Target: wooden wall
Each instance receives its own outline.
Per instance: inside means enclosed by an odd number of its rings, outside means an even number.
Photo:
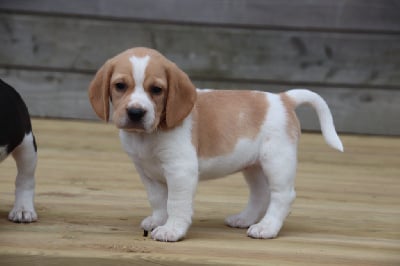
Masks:
[[[87,99],[87,87],[96,70],[109,58],[125,49],[136,46],[148,46],[159,50],[185,70],[198,87],[244,89],[257,89],[277,92],[292,88],[305,87],[316,91],[326,99],[332,110],[337,127],[340,132],[375,134],[400,135],[400,1],[392,0],[300,0],[296,1],[286,0],[275,1],[253,0],[74,0],[65,1],[43,0],[0,0],[0,77],[17,88],[25,99],[33,116],[90,119],[96,119]],[[313,111],[308,108],[299,108],[302,128],[312,130],[319,129],[319,124]]]

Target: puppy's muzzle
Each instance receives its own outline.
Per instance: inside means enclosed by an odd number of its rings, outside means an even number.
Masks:
[[[135,123],[141,122],[147,111],[142,108],[138,108],[132,107],[131,108],[127,108],[127,114],[130,120]]]

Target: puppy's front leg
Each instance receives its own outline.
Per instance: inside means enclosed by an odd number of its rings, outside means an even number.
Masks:
[[[162,226],[160,226],[153,230],[151,234],[152,238],[159,241],[172,242],[178,241],[184,237],[192,221],[193,209],[193,200],[198,180],[197,173],[197,168],[190,171],[179,171],[172,175],[172,173],[166,176],[168,189],[168,195],[167,206],[168,218],[166,223]]]
[[[34,206],[34,197],[35,177],[34,177],[37,161],[37,156],[36,149],[34,145],[34,138],[32,133],[28,135],[26,135],[22,142],[12,153],[17,165],[18,172],[15,183],[15,201],[13,209],[10,212],[8,217],[10,221],[17,222],[29,223],[37,220],[37,215]]]
[[[137,166],[137,171],[138,171],[142,181],[146,188],[149,202],[151,206],[152,210],[152,214],[146,218],[141,222],[141,226],[145,231],[149,232],[161,225],[165,224],[168,216],[167,213],[167,198],[168,194],[166,184],[160,182],[149,178],[145,175],[141,168]]]

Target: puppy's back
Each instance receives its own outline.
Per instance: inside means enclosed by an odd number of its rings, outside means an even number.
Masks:
[[[29,113],[27,107],[18,92],[13,88],[2,80],[0,78],[0,147],[7,146],[7,154],[11,153],[22,141],[25,135],[32,131],[32,128]]]

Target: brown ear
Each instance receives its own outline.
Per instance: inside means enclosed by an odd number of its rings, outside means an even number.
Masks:
[[[192,109],[196,100],[197,95],[195,86],[192,83],[187,75],[172,62],[167,71],[168,75],[168,94],[166,104],[166,128],[172,128],[178,125],[182,122],[184,118],[188,116]]]
[[[94,78],[91,82],[89,86],[89,97],[91,105],[98,117],[105,121],[109,121],[109,97],[110,99],[109,90],[110,80],[112,72],[112,65],[109,59],[97,72]]]

